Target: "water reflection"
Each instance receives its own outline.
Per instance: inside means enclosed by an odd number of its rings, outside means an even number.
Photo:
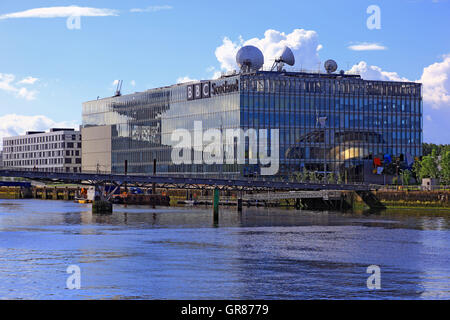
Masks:
[[[232,208],[221,208],[219,225],[215,229],[211,208],[151,208],[132,206],[115,206],[113,215],[92,215],[89,205],[57,201],[23,200],[0,200],[0,298],[52,298],[163,299],[239,299],[366,298],[439,298],[450,299],[449,243],[450,239],[448,214],[437,211],[386,211],[375,214],[361,213],[314,212],[278,209],[245,208],[241,215]],[[65,290],[66,276],[65,269],[71,264],[78,264],[82,271],[82,290]],[[367,277],[366,268],[372,264],[380,265],[382,272],[382,290],[370,292],[365,285]]]

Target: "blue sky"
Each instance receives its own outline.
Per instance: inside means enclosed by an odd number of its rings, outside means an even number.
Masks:
[[[276,30],[272,34],[286,36],[297,34],[300,47],[296,53],[300,58],[311,56],[309,61],[323,61],[332,58],[338,62],[340,69],[359,71],[365,78],[423,80],[427,83],[427,92],[424,96],[424,137],[427,142],[450,143],[450,18],[450,0],[335,1],[327,0],[305,1],[258,1],[177,1],[171,0],[149,1],[18,1],[0,1],[0,120],[0,137],[21,132],[27,129],[47,129],[46,126],[81,123],[81,102],[112,95],[114,91],[113,80],[124,79],[123,93],[127,93],[175,83],[182,77],[193,79],[210,78],[214,73],[227,70],[226,61],[230,60],[236,47],[254,38],[256,44],[267,45],[267,50],[279,48],[264,36],[267,30]],[[93,9],[107,9],[108,16],[84,16],[80,18],[80,29],[67,29],[66,17],[41,18],[31,17],[13,18],[8,15],[38,8],[60,7],[51,12],[64,16],[66,6],[88,7],[90,15]],[[366,21],[370,15],[365,11],[369,5],[378,5],[381,13],[381,29],[368,30]],[[376,44],[384,50],[351,50],[349,46],[356,45],[369,48],[368,44]],[[295,32],[298,28],[312,32],[304,37]],[[31,15],[43,16],[42,11],[33,11]],[[215,49],[222,47],[221,55]],[[230,40],[227,47],[224,37]]]

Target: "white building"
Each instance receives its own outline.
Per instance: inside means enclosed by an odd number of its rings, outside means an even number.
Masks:
[[[28,169],[40,171],[57,172],[81,172],[81,133],[73,129],[57,128],[52,128],[49,132],[37,131],[31,131],[22,136],[8,137],[3,139],[3,161],[4,169],[10,168],[21,169]]]

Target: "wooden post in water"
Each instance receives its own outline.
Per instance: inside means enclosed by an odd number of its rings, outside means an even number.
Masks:
[[[128,160],[125,160],[124,163],[124,175],[127,176],[128,170]],[[125,192],[128,193],[127,183],[125,182],[124,186],[125,188]]]
[[[239,191],[237,194],[237,210],[240,214],[242,212],[242,208],[243,198],[242,200],[243,196],[242,191]]]
[[[214,224],[218,224],[219,220],[219,191],[216,187],[214,190],[213,197],[213,210]]]
[[[153,181],[152,186],[152,196],[154,201],[153,202],[152,208],[154,209],[155,208],[156,196],[156,185]],[[153,160],[153,175],[155,178],[156,174],[156,165],[157,161],[155,157]]]

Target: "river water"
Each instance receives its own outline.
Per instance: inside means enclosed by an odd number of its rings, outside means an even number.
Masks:
[[[213,225],[212,209],[203,207],[153,209],[146,207],[115,205],[113,215],[92,215],[90,205],[59,201],[31,200],[0,200],[0,299],[324,299],[450,299],[450,214],[433,210],[385,212],[374,214],[344,214],[336,212],[319,212],[257,208],[245,208],[241,215],[233,208],[221,208],[219,225]],[[370,275],[366,272],[369,265],[380,266],[381,289],[368,290],[366,282]],[[74,264],[80,268],[80,289],[68,290],[67,285],[67,267]]]

